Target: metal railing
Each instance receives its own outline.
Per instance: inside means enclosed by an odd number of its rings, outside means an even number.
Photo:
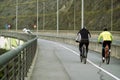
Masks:
[[[36,52],[37,46],[37,37],[34,35],[28,35],[26,34],[21,36],[26,36],[26,38],[22,40],[27,40],[27,42],[26,42],[22,45],[21,45],[16,48],[5,53],[1,55],[0,56],[0,80],[24,80],[25,78],[26,76],[27,78],[27,72],[28,72],[34,58]],[[13,36],[14,37],[15,37],[21,35],[19,32],[19,35],[18,34]],[[6,31],[7,34],[4,34],[4,36],[8,36],[6,35],[8,34]],[[9,34],[11,34],[10,32]]]

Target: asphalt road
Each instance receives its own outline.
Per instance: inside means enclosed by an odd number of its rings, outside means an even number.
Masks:
[[[111,61],[109,65],[105,64],[107,63],[102,63],[101,56],[100,54],[89,50],[87,63],[85,64],[84,64],[80,62],[78,46],[76,46],[60,43],[46,40],[40,39],[38,39],[38,52],[36,61],[31,78],[29,79],[32,80],[120,80],[120,60],[114,59],[116,58],[111,58]]]

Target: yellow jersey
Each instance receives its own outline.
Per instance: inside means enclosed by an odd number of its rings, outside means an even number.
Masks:
[[[104,31],[101,33],[100,34],[98,38],[98,42],[102,41],[100,40],[107,41],[112,41],[113,39],[112,34],[108,31]]]

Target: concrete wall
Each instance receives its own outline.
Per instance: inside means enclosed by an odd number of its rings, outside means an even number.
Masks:
[[[75,42],[75,38],[71,37],[72,38],[68,37],[57,36],[53,35],[55,36],[42,35],[39,35],[39,38],[50,40],[57,41],[57,42],[61,42],[74,45],[78,46],[78,43]],[[97,43],[97,42],[91,40],[89,45],[89,49],[95,51],[99,52],[100,54],[102,50],[102,45]],[[112,45],[111,48],[111,56],[115,57],[119,59],[120,59],[120,46],[118,45]]]

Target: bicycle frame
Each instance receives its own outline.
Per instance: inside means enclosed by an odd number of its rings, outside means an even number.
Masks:
[[[107,43],[104,49],[105,56],[106,64],[109,64],[110,60],[110,56],[109,47]],[[104,59],[103,62],[104,64]]]
[[[109,54],[109,46],[107,44],[104,50],[105,50],[105,56],[106,58]]]

